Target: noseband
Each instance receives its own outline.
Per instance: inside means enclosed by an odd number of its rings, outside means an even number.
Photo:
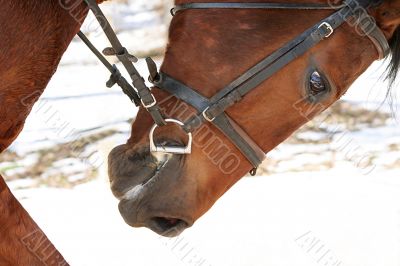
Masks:
[[[150,73],[150,82],[159,88],[171,94],[194,107],[199,112],[184,122],[163,116],[156,100],[140,75],[133,65],[137,60],[134,56],[130,55],[120,42],[95,0],[85,0],[89,7],[93,11],[113,47],[102,52],[106,55],[116,55],[127,70],[133,82],[133,87],[123,78],[117,68],[109,63],[81,32],[77,35],[81,38],[111,72],[111,77],[107,84],[108,88],[117,83],[122,89],[137,106],[143,106],[151,115],[155,123],[150,132],[150,146],[151,152],[162,152],[176,154],[191,154],[192,132],[207,122],[212,123],[235,145],[253,166],[252,175],[265,158],[265,153],[240,126],[235,123],[225,112],[230,107],[239,102],[247,94],[297,58],[303,55],[313,47],[331,36],[337,28],[347,21],[357,21],[360,28],[376,47],[380,59],[386,58],[390,51],[390,47],[383,33],[376,24],[374,19],[364,10],[379,5],[382,1],[370,0],[347,0],[341,5],[278,3],[189,3],[176,6],[170,11],[174,16],[186,10],[229,9],[268,9],[323,10],[334,10],[334,13],[313,26],[258,63],[224,88],[211,98],[206,98],[190,87],[164,73],[158,72],[154,61],[149,58],[146,59]],[[163,126],[169,123],[179,124],[189,137],[189,143],[186,147],[166,146],[156,145],[153,136],[157,127]]]

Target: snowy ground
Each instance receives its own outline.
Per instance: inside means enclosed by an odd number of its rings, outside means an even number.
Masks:
[[[272,152],[260,171],[263,176],[243,179],[233,188],[191,229],[178,238],[169,240],[161,238],[145,229],[132,229],[125,225],[117,210],[117,204],[108,187],[104,160],[109,150],[127,139],[130,133],[129,120],[135,117],[137,110],[116,88],[108,89],[103,86],[108,74],[76,39],[67,53],[59,69],[39,103],[35,106],[23,132],[0,163],[0,171],[6,176],[13,191],[72,265],[141,265],[193,265],[244,266],[278,265],[375,266],[400,266],[400,136],[399,119],[391,119],[388,105],[383,105],[379,112],[374,112],[380,104],[386,91],[386,84],[378,80],[383,67],[380,63],[374,64],[368,72],[359,79],[344,99],[345,114],[323,126],[314,122]],[[161,51],[166,40],[161,37],[148,45],[134,43],[137,35],[153,38],[152,33],[166,32],[165,23],[156,20],[159,8],[153,6],[149,12],[143,13],[133,9],[115,23],[130,49],[141,54]],[[154,30],[138,31],[130,35],[125,30],[143,24]],[[102,37],[92,33],[91,38],[103,48]],[[110,6],[108,12],[121,14],[125,10]],[[26,168],[39,165],[47,167],[26,172]],[[70,151],[75,145],[79,146],[77,154]],[[331,134],[333,125],[339,130],[337,134]],[[138,67],[145,73],[143,60]],[[141,1],[144,6],[151,2]],[[141,51],[144,46],[149,49]],[[12,177],[23,177],[16,180]]]
[[[72,190],[52,189],[16,190],[17,196],[50,237],[72,265],[116,265],[120,266],[137,265],[145,266],[164,265],[187,265],[254,266],[269,265],[302,266],[325,265],[374,266],[378,265],[393,266],[400,266],[400,180],[397,171],[387,172],[365,177],[351,167],[331,171],[276,174],[271,176],[244,179],[232,189],[191,229],[184,233],[181,237],[169,240],[161,238],[146,229],[132,229],[124,224],[117,211],[117,203],[110,194],[106,182],[102,179],[77,187]]]

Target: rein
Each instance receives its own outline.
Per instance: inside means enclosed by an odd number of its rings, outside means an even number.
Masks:
[[[155,62],[150,58],[145,58],[150,72],[149,81],[157,87],[171,94],[194,107],[199,112],[184,122],[174,119],[164,117],[159,108],[156,100],[140,75],[133,65],[137,60],[134,56],[130,55],[120,42],[95,0],[85,0],[99,22],[113,47],[104,49],[103,54],[116,56],[123,64],[132,79],[133,88],[122,76],[116,66],[112,66],[81,32],[78,35],[106,67],[111,73],[111,77],[107,84],[108,88],[117,83],[122,89],[137,106],[141,105],[146,108],[153,118],[155,124],[150,131],[150,151],[177,154],[191,154],[192,132],[208,121],[218,128],[241,152],[247,159],[253,167],[251,174],[255,175],[257,168],[265,158],[265,153],[240,126],[235,123],[224,111],[238,102],[250,92],[294,60],[303,55],[313,47],[331,36],[344,22],[356,19],[361,29],[376,47],[380,59],[386,58],[390,51],[390,47],[382,31],[376,25],[372,28],[362,23],[363,19],[375,20],[363,10],[376,6],[381,3],[373,0],[346,0],[343,4],[334,6],[319,4],[265,3],[191,3],[174,6],[170,13],[175,16],[186,10],[229,9],[278,9],[283,10],[287,9],[304,10],[334,10],[334,13],[313,26],[258,63],[209,99],[203,96],[193,89],[166,74],[158,71]],[[154,133],[157,128],[168,123],[178,124],[188,134],[189,140],[187,146],[183,147],[156,145],[154,139]]]

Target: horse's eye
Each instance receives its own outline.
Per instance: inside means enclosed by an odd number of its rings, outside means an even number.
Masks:
[[[310,98],[313,102],[322,99],[320,98],[327,94],[326,93],[330,91],[330,87],[329,84],[325,78],[317,71],[313,71],[309,76],[309,78],[307,86],[307,93]]]
[[[311,74],[310,79],[310,93],[314,95],[316,95],[326,90],[326,88],[325,83],[320,74],[316,71],[315,71]]]

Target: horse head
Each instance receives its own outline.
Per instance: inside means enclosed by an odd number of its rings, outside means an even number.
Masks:
[[[389,41],[391,49],[380,46],[371,38],[370,33],[360,29],[360,19],[350,19],[330,32],[330,28],[326,26],[327,34],[323,40],[292,60],[273,75],[260,83],[237,103],[226,109],[226,113],[235,128],[240,127],[264,153],[268,153],[300,127],[333,104],[347,91],[350,86],[371,64],[389,51],[392,55],[390,77],[393,81],[399,65],[400,35],[400,0],[369,4],[367,8],[358,7],[356,14],[367,15],[374,27],[378,27],[384,39]],[[123,217],[128,224],[135,227],[145,226],[162,235],[175,236],[191,225],[209,209],[225,192],[254,167],[232,141],[212,124],[206,121],[192,131],[193,142],[190,154],[166,154],[150,152],[149,132],[154,126],[153,120],[145,108],[141,108],[132,126],[132,134],[127,143],[115,148],[109,155],[109,174],[113,192],[120,201],[119,208]],[[234,80],[298,36],[337,11],[333,10],[216,8],[201,9],[191,8],[176,13],[171,23],[168,44],[161,70],[164,75],[171,77],[208,99],[214,96]],[[199,113],[194,106],[156,86],[152,91],[160,108],[166,117],[180,121],[187,121],[190,117]],[[187,133],[176,122],[155,129],[154,140],[157,144],[176,147],[185,146],[189,140]],[[310,4],[327,4],[320,0],[309,0]],[[187,4],[188,0],[179,0],[175,3],[180,6]],[[191,3],[204,2],[213,3],[213,1],[192,1]],[[266,1],[251,1],[259,4]],[[296,4],[305,1],[292,1]]]

